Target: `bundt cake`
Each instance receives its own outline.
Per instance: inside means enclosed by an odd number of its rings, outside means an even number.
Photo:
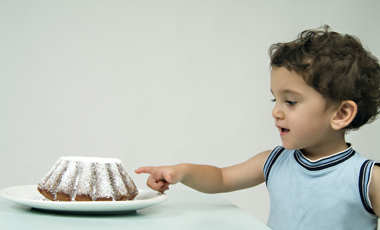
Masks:
[[[38,191],[45,197],[50,200],[57,201],[113,201],[132,200],[137,196],[138,191],[134,183],[121,164],[120,160],[112,158],[78,157],[61,157],[44,177],[37,187]]]

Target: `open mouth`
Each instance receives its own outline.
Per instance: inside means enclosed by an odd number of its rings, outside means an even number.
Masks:
[[[290,133],[290,130],[285,128],[279,127],[278,127],[280,131],[280,134],[281,136],[287,134],[289,131]]]

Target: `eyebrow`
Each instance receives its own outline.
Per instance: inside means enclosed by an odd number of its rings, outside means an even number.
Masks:
[[[284,95],[298,96],[302,96],[302,94],[292,90],[286,89],[285,90],[281,90],[281,91],[280,93]],[[271,90],[270,91],[273,95],[273,91]]]
[[[283,90],[282,92],[285,94],[297,96],[301,96],[302,94],[292,90]]]

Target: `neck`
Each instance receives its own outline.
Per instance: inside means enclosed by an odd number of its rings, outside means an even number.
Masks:
[[[330,156],[339,152],[341,152],[347,149],[349,147],[348,146],[344,138],[342,140],[338,141],[332,141],[328,143],[322,144],[324,145],[319,145],[315,147],[306,148],[304,149],[300,149],[304,156],[313,161],[318,160],[322,158]]]

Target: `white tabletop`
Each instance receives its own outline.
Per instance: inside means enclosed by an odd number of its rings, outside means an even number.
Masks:
[[[36,210],[29,207],[14,203],[0,197],[0,230],[17,229],[34,229],[43,230],[62,229],[66,230],[70,229],[89,229],[93,230],[100,229],[106,230],[115,229],[173,229],[177,230],[190,229],[242,229],[271,230],[267,226],[239,208],[218,195],[210,195],[201,193],[194,191],[168,191],[169,199],[164,202],[151,207],[139,210],[134,213],[114,215],[93,215],[61,214]]]

